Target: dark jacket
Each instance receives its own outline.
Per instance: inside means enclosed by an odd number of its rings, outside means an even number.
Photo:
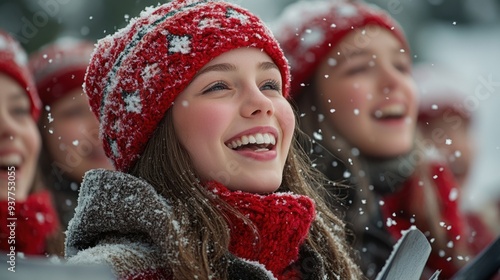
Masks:
[[[169,253],[164,240],[169,235],[165,231],[165,224],[172,221],[171,206],[165,198],[157,193],[155,189],[145,181],[128,174],[115,171],[108,171],[99,169],[87,172],[80,190],[80,195],[74,218],[70,221],[66,241],[66,255],[69,263],[79,263],[83,264],[104,263],[110,266],[119,279],[170,279],[165,261],[169,259]],[[247,261],[237,257],[228,252],[227,257],[229,264],[229,279],[277,279],[263,265],[253,261]],[[300,249],[299,259],[296,263],[300,268],[302,275],[302,279],[324,279],[324,268],[320,255],[303,245]]]

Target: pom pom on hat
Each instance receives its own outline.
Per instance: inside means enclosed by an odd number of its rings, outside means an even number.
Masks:
[[[0,72],[5,74],[12,78],[21,85],[22,88],[25,89],[31,104],[31,114],[34,120],[37,121],[39,116],[41,104],[32,76],[27,65],[28,61],[26,53],[15,39],[5,32],[0,30]]]
[[[315,72],[316,68],[347,34],[356,29],[371,24],[381,26],[392,32],[402,43],[409,52],[409,47],[401,27],[393,18],[378,6],[361,2],[348,2],[340,0],[298,1],[287,6],[280,17],[273,25],[273,31],[290,63],[292,80],[291,93],[293,97],[301,91],[302,84],[307,83]]]
[[[215,0],[175,0],[169,3],[145,10],[125,27],[114,34],[99,40],[90,62],[85,79],[84,89],[89,98],[91,108],[100,121],[100,131],[106,154],[113,162],[117,170],[126,172],[133,166],[144,150],[145,146],[174,100],[187,86],[199,70],[212,59],[225,52],[242,47],[255,47],[261,49],[271,57],[280,70],[282,76],[284,96],[288,95],[290,78],[288,64],[277,42],[263,22],[253,14],[237,5]]]
[[[85,74],[89,63],[90,57],[94,49],[94,44],[89,42],[72,38],[62,38],[53,43],[43,47],[38,51],[30,56],[29,62],[29,66],[34,76],[38,92],[43,105],[50,105],[76,88],[82,88]]]

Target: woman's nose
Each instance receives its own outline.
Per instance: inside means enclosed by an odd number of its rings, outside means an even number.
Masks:
[[[401,82],[401,74],[391,65],[385,65],[381,67],[379,79],[382,93],[387,94],[394,92],[394,90],[398,87]]]
[[[274,108],[272,100],[263,93],[257,86],[253,86],[244,93],[244,97],[242,101],[243,102],[242,107],[242,115],[245,117],[254,117],[259,116],[264,114],[270,116],[274,114]]]
[[[11,138],[15,136],[16,132],[16,125],[13,120],[8,111],[4,109],[0,109],[0,139]]]

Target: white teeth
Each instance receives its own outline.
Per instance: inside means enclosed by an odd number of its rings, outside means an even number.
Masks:
[[[256,138],[256,143],[264,143],[264,138],[262,134],[258,133],[257,135],[256,133],[255,140]]]
[[[263,137],[263,142],[267,144],[271,143],[271,139],[269,135],[268,134],[264,134]]]
[[[21,155],[17,154],[12,154],[6,156],[0,157],[0,165],[5,166],[18,166],[22,163],[22,159]]]
[[[269,144],[274,145],[276,144],[276,140],[274,136],[274,135],[267,133],[257,133],[253,135],[247,135],[243,136],[239,139],[234,140],[230,143],[225,144],[229,147],[229,148],[234,149],[243,145],[252,144]]]
[[[247,136],[242,136],[241,140],[243,145],[247,145],[249,142],[249,140]]]
[[[390,116],[401,116],[405,114],[405,106],[402,104],[393,104],[384,107],[376,111],[375,111],[374,115],[376,118],[380,118]]]

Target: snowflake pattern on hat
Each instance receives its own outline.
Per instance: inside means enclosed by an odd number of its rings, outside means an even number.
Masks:
[[[179,52],[183,54],[189,54],[191,50],[190,46],[191,42],[191,37],[188,35],[181,36],[173,35],[169,34],[168,37],[169,46],[168,50],[170,54],[174,53]]]
[[[106,153],[119,171],[128,171],[140,156],[159,123],[176,98],[191,81],[199,70],[212,59],[225,52],[242,47],[253,47],[263,50],[271,57],[280,70],[283,82],[283,94],[288,97],[290,76],[287,62],[278,44],[265,24],[247,10],[234,4],[215,0],[176,0],[144,11],[138,17],[130,20],[129,25],[113,34],[99,40],[87,71],[84,87],[92,109],[100,121],[100,133]]]

